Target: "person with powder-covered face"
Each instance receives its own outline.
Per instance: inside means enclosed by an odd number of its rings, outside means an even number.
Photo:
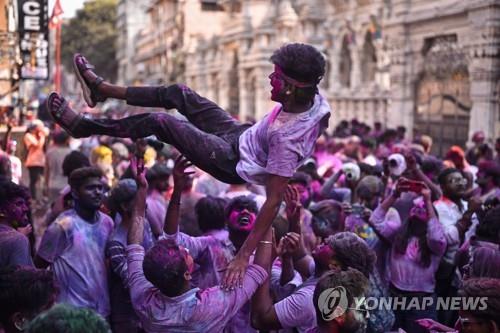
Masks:
[[[323,244],[317,246],[312,255],[307,255],[302,244],[295,258],[301,258],[294,261],[294,266],[307,280],[301,285],[297,287],[291,295],[274,304],[270,294],[270,288],[268,280],[259,288],[252,299],[252,326],[260,330],[267,331],[281,329],[294,329],[300,332],[306,332],[316,326],[317,320],[313,296],[316,285],[321,276],[331,270],[346,270],[351,267],[358,270],[368,279],[373,270],[376,260],[376,256],[373,250],[369,248],[365,241],[352,232],[340,232],[327,238]]]
[[[224,218],[227,229],[212,230],[209,234],[198,237],[193,237],[179,231],[179,220],[180,212],[179,205],[185,182],[189,180],[190,172],[184,171],[192,164],[181,155],[176,161],[173,172],[174,188],[166,215],[163,239],[173,240],[188,250],[198,267],[192,273],[192,285],[202,289],[209,288],[220,285],[223,273],[254,227],[258,211],[257,204],[250,196],[238,196],[229,201],[224,210]],[[250,305],[248,302],[227,325],[225,332],[256,332],[250,326]]]
[[[30,250],[30,244],[27,236],[15,229],[29,227],[29,222],[28,215],[30,207],[30,196],[27,188],[16,184],[10,180],[4,179],[0,181],[0,268],[9,266],[24,265],[33,266]]]
[[[133,167],[138,189],[133,205],[132,223],[128,233],[128,245],[126,249],[128,272],[128,282],[132,304],[146,332],[222,332],[228,323],[248,301],[259,285],[263,283],[268,277],[267,271],[271,266],[272,244],[271,228],[267,230],[263,240],[259,241],[253,263],[247,269],[243,283],[243,287],[225,291],[219,286],[202,290],[191,286],[191,281],[194,268],[194,261],[190,251],[173,239],[161,239],[146,253],[140,244],[143,238],[148,182],[139,168]],[[188,163],[178,162],[173,176],[179,186],[189,175],[185,170]],[[171,200],[166,219],[178,217],[179,210],[170,208],[178,205],[179,193]],[[250,227],[248,221],[239,223],[243,228]]]
[[[282,46],[270,57],[275,69],[269,76],[271,88],[271,100],[279,103],[263,119],[253,125],[239,123],[217,105],[183,85],[176,84],[166,87],[125,87],[112,85],[94,73],[92,65],[80,54],[74,56],[74,68],[82,86],[86,102],[91,107],[109,98],[126,100],[128,104],[149,107],[176,108],[188,121],[181,120],[170,114],[162,112],[146,113],[120,119],[91,119],[71,109],[66,101],[56,93],[52,93],[47,100],[48,109],[54,119],[74,137],[87,137],[95,134],[136,138],[156,135],[160,140],[173,145],[194,164],[223,182],[235,184],[248,183],[264,185],[266,189],[266,200],[256,219],[255,227],[227,269],[223,282],[226,288],[241,286],[249,258],[276,216],[289,179],[300,165],[312,155],[315,141],[327,127],[331,110],[327,100],[319,94],[318,86],[325,72],[325,59],[319,51],[310,45],[295,43]]]
[[[104,195],[104,184],[101,179],[104,174],[96,167],[83,167],[73,171],[69,178],[69,182],[74,203],[74,208],[65,211],[59,215],[46,231],[43,237],[35,259],[35,265],[40,268],[50,267],[60,288],[60,292],[57,299],[57,303],[65,303],[94,310],[106,318],[110,313],[107,271],[105,260],[105,248],[113,230],[113,221],[109,216],[99,211]]]

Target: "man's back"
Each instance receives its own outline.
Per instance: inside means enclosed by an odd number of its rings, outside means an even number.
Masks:
[[[147,332],[221,332],[228,322],[244,305],[251,297],[257,288],[268,277],[264,269],[256,265],[249,265],[243,283],[243,287],[228,291],[222,291],[219,286],[203,290],[197,288],[191,289],[183,294],[175,297],[169,297],[163,294],[148,281],[144,276],[142,265],[144,258],[144,249],[137,245],[128,245],[127,250],[127,258],[129,270],[130,289],[133,306]]]

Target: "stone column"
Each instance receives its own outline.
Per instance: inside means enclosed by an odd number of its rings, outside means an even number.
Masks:
[[[358,88],[361,83],[361,66],[360,47],[357,45],[351,44],[350,47],[349,46],[352,62],[351,74],[350,78],[351,88]],[[360,39],[356,35],[356,39],[359,43],[358,39]]]
[[[239,119],[243,121],[245,120],[249,112],[248,107],[249,109],[248,100],[248,79],[246,71],[243,69],[239,69]]]
[[[405,22],[407,16],[411,15],[411,2],[404,0],[395,0],[391,3],[393,4],[392,17],[387,20],[384,29],[384,35],[387,36],[388,54],[390,61],[390,81],[391,85],[389,99],[391,101],[387,108],[387,123],[383,124],[386,127],[406,126],[408,134],[413,132],[413,113],[414,109],[413,86],[413,79],[410,75],[416,75],[411,71],[413,58],[420,56],[419,49],[412,50],[412,43],[409,29]]]
[[[390,71],[390,78],[391,82],[390,97],[391,103],[388,110],[388,122],[385,126],[394,128],[398,126],[406,126],[408,134],[413,132],[413,125],[414,99],[412,89],[414,83],[411,70],[413,58],[420,56],[417,52],[412,52],[410,45],[409,36],[401,37],[391,38],[389,44],[391,46],[390,51],[391,62]],[[404,36],[403,27],[398,31],[393,31],[394,36]]]
[[[472,102],[472,106],[469,125],[469,141],[474,131],[483,130],[489,139],[494,139],[500,135],[499,105],[500,69],[500,5],[498,1],[490,0],[478,0],[472,5],[468,14],[468,19],[472,28],[473,28],[467,39],[469,51],[471,57],[469,69],[470,77],[470,95]]]
[[[341,86],[339,76],[340,51],[341,46],[338,42],[339,46],[331,49],[332,54],[330,57],[330,63],[329,84],[329,88],[330,92],[338,92],[341,88]]]
[[[495,139],[499,134],[499,102],[498,95],[500,72],[500,59],[489,57],[485,58],[481,57],[476,57],[471,61],[470,72],[470,95],[472,103],[472,107],[470,115],[469,130],[468,140],[470,140],[474,132],[480,130],[484,131],[487,139]]]

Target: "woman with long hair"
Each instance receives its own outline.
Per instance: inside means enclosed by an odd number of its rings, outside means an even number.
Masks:
[[[374,211],[369,221],[373,228],[386,239],[390,241],[390,265],[387,269],[391,296],[399,298],[403,297],[408,301],[417,299],[419,305],[425,305],[424,298],[435,298],[435,274],[438,268],[440,260],[446,249],[446,241],[443,228],[439,221],[432,205],[430,189],[425,186],[421,191],[421,196],[415,199],[407,220],[402,223],[398,214],[391,214],[392,218],[386,218],[386,213],[402,192],[410,191],[407,183],[399,181],[392,195],[385,199]],[[431,305],[415,310],[415,307],[406,309],[403,305],[395,309],[396,320],[395,327],[401,328],[410,333],[425,331],[414,321],[423,318],[436,318],[435,301]]]

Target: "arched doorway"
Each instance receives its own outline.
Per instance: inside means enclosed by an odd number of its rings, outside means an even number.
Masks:
[[[239,75],[239,60],[237,51],[235,50],[233,53],[232,65],[229,74],[229,113],[236,117],[239,113]]]
[[[414,135],[425,134],[432,136],[434,143],[432,153],[442,157],[451,145],[465,146],[467,141],[470,112],[472,105],[470,97],[470,83],[466,55],[458,48],[456,35],[446,35],[425,40],[423,51],[424,63],[423,69],[416,81]]]
[[[350,36],[346,34],[342,40],[342,45],[340,53],[339,72],[339,76],[340,82],[343,87],[350,87],[351,81],[350,77],[351,75],[352,61],[350,53],[350,46],[349,48],[350,40]]]
[[[377,67],[377,59],[376,50],[373,41],[372,33],[368,30],[365,35],[364,43],[363,45],[361,57],[361,74],[363,83],[373,82],[375,80],[375,76]]]

